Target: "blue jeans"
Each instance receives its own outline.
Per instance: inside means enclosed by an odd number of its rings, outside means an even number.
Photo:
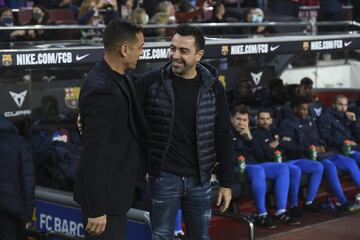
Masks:
[[[210,182],[210,177],[202,186],[198,177],[182,177],[163,171],[159,177],[150,177],[149,179],[150,199],[151,197],[150,215],[152,228],[153,240],[172,240],[174,236],[176,218],[179,208],[181,208],[186,226],[186,231],[187,239],[194,240],[209,240],[209,226],[211,218],[212,194]]]

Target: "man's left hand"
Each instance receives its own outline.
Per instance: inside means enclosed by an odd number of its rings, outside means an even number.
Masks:
[[[230,204],[230,202],[232,198],[231,188],[228,188],[220,187],[218,194],[217,205],[218,206],[220,207],[220,212],[222,213],[226,211]]]

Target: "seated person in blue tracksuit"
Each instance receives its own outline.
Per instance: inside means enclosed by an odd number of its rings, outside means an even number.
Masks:
[[[246,106],[240,105],[233,110],[231,120],[234,130],[234,145],[236,156],[242,155],[245,159],[246,165],[245,172],[249,180],[252,193],[256,206],[258,214],[255,223],[260,226],[274,228],[275,226],[272,219],[268,217],[267,211],[265,206],[266,192],[266,179],[273,180],[275,187],[274,191],[275,193],[277,206],[274,219],[277,222],[288,224],[301,224],[298,220],[289,215],[286,211],[287,199],[289,187],[289,169],[286,163],[277,163],[265,162],[260,158],[263,156],[261,148],[252,136],[249,126],[249,111]]]
[[[254,138],[258,141],[264,155],[262,158],[266,161],[274,161],[274,155],[276,150],[280,150],[282,154],[282,161],[286,161],[288,165],[290,174],[290,186],[289,191],[290,207],[289,211],[293,216],[297,218],[301,217],[301,214],[298,208],[298,194],[300,186],[301,174],[304,173],[309,175],[309,183],[307,189],[307,195],[305,204],[305,208],[311,210],[316,210],[318,209],[313,202],[321,182],[323,174],[323,167],[321,163],[307,159],[302,158],[302,159],[291,160],[286,157],[286,151],[283,145],[290,140],[285,137],[280,139],[277,131],[273,127],[273,119],[270,111],[264,109],[259,111],[258,116],[258,127],[254,134]]]
[[[351,149],[355,150],[351,155],[357,162],[360,165],[360,120],[355,113],[348,111],[348,98],[342,95],[337,95],[333,104],[333,107],[328,110],[327,113],[322,116],[319,121],[319,128],[321,137],[325,140],[328,146],[333,150],[338,152],[342,152],[342,148],[345,140],[350,140]]]
[[[308,116],[309,110],[309,104],[310,100],[306,97],[302,96],[297,96],[291,101],[292,114],[281,121],[279,129],[280,138],[289,138],[284,147],[288,154],[287,156],[292,159],[308,157],[309,146],[314,145],[318,154],[318,158],[324,166],[324,171],[331,189],[339,200],[341,205],[341,209],[352,211],[358,210],[358,206],[353,204],[348,201],[343,192],[337,172],[337,167],[347,170],[351,176],[356,185],[360,188],[360,173],[358,167],[353,159],[345,156],[326,151],[326,142],[319,137],[316,124],[313,122],[312,118]]]

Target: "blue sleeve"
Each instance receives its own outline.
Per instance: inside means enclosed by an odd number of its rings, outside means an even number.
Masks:
[[[257,142],[256,147],[254,143],[254,146],[255,148],[259,148],[259,153],[257,153],[258,157],[257,155],[256,159],[260,159],[259,161],[263,162],[267,161],[271,161],[271,160],[273,157],[274,149],[272,149],[269,145],[269,143],[266,143],[261,135],[255,132],[253,136],[255,141]]]
[[[319,130],[321,138],[325,141],[328,146],[338,147],[342,146],[342,144],[346,139],[343,134],[339,134],[339,133],[333,125],[333,122],[331,118],[328,114],[325,114],[320,118],[319,123]]]
[[[282,146],[284,147],[285,151],[291,155],[301,155],[305,154],[307,146],[302,146],[296,142],[296,134],[295,125],[292,124],[290,119],[285,119],[280,123],[279,130],[280,139],[282,139],[286,137],[290,139],[290,141],[282,141]]]
[[[249,141],[251,150],[253,152],[251,152],[253,156],[257,162],[263,162],[265,161],[264,156],[264,152],[260,146],[257,140],[256,140],[253,135],[253,138]]]

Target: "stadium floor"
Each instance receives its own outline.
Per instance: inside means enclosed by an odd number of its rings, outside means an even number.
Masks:
[[[279,225],[274,229],[268,229],[260,228],[255,226],[255,239],[268,240],[311,240],[315,239],[338,240],[340,239],[345,240],[360,240],[360,212],[351,214],[339,212],[319,213],[305,212],[303,217],[301,218],[302,224],[298,226]],[[215,216],[214,215],[210,229],[211,239],[220,240],[232,240],[247,239],[247,234],[246,225],[238,220]]]

